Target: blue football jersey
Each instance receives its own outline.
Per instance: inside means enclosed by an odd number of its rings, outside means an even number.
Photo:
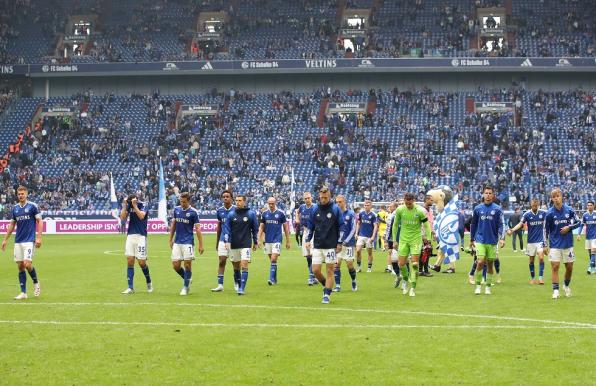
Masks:
[[[264,225],[265,241],[267,243],[282,243],[282,228],[287,220],[285,214],[281,210],[277,209],[272,212],[269,210],[265,211],[261,216],[261,221]]]
[[[340,228],[340,238],[339,242],[348,247],[354,247],[356,244],[355,232],[356,230],[356,223],[355,214],[352,210],[348,209],[342,213],[343,222]]]
[[[527,225],[527,233],[528,231],[527,240],[528,243],[543,243],[543,230],[546,213],[544,210],[539,210],[535,213],[531,210],[526,211],[523,215],[521,219],[522,223]]]
[[[314,203],[313,205],[312,203],[310,207],[308,207],[304,204],[303,204],[299,206],[300,223],[302,227],[307,227],[309,226],[308,222],[309,222],[313,211],[315,207]]]
[[[229,209],[227,209],[223,206],[219,207],[217,210],[217,214],[216,214],[218,222],[220,226],[220,234],[219,241],[225,242],[224,239],[223,228],[226,221],[231,211],[232,211],[236,208],[233,204]]]
[[[553,206],[547,212],[544,225],[544,240],[550,248],[559,249],[573,248],[573,232],[569,231],[567,234],[563,235],[559,231],[566,226],[570,226],[571,230],[572,230],[582,225],[577,215],[574,210],[566,205],[563,205],[560,211]]]
[[[175,240],[175,244],[189,244],[194,245],[194,233],[195,225],[199,224],[200,221],[198,212],[195,208],[191,207],[184,209],[180,206],[176,206],[174,209],[174,220],[176,221]]]
[[[35,242],[36,233],[36,219],[41,219],[41,215],[36,204],[28,201],[22,207],[19,203],[15,205],[12,210],[12,218],[16,223],[16,227],[15,243]]]
[[[139,201],[137,201],[137,206],[139,210],[145,214],[144,218],[141,220],[134,211],[132,205],[128,205],[129,220],[128,233],[130,235],[138,234],[139,235],[147,236],[147,231],[148,217],[146,207],[147,209],[147,203]]]
[[[494,203],[487,205],[485,203],[481,203],[474,208],[471,226],[471,240],[483,244],[496,245],[503,236],[503,213],[501,207]]]
[[[586,234],[586,238],[587,240],[591,240],[596,239],[596,211],[591,212],[593,213],[585,212],[582,218],[582,223],[587,227]]]
[[[367,237],[373,237],[374,227],[378,219],[377,215],[372,211],[366,213],[365,211],[361,211],[358,216],[358,221],[360,225],[359,227],[358,236]]]

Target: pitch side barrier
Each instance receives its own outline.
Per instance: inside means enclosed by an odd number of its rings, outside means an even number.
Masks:
[[[79,220],[63,220],[43,219],[44,226],[43,230],[44,234],[118,234],[120,230],[119,225],[119,221],[115,219],[99,219],[95,220],[91,219]],[[148,219],[148,233],[155,234],[164,234],[168,233],[168,228],[164,222],[156,219]],[[217,219],[202,219],[200,223],[202,233],[208,234],[212,233],[216,233],[217,227]],[[0,232],[5,233],[10,222],[9,220],[0,220]]]
[[[193,75],[259,73],[271,74],[280,73],[314,73],[343,72],[354,73],[363,72],[367,73],[382,72],[548,72],[596,72],[596,58],[568,58],[562,57],[540,58],[404,58],[320,59],[258,60],[243,60],[217,61],[146,62],[59,64],[38,64],[0,65],[1,76],[22,75],[33,77],[109,76],[154,75],[178,75],[189,74]]]

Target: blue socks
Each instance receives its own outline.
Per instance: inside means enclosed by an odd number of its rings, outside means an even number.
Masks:
[[[500,261],[498,258],[494,260],[494,266],[496,274],[499,274],[500,272]]]
[[[356,271],[355,269],[351,269],[350,271],[349,269],[349,273],[351,278],[353,282],[356,280]]]
[[[567,288],[570,284],[571,279],[566,279],[564,280],[564,284]]]
[[[190,284],[190,280],[192,277],[192,271],[190,270],[185,270],[184,277],[184,287],[188,288]]]
[[[596,255],[595,253],[591,253],[590,256],[590,266],[591,268],[595,268],[596,266]]]
[[[185,270],[181,267],[177,270],[176,271],[181,278],[184,279],[185,277]]]
[[[559,290],[559,283],[553,283],[552,286],[553,290]]]
[[[217,279],[218,286],[219,285],[223,285],[224,283],[224,275],[222,274],[218,274]]]
[[[29,271],[29,274],[34,284],[37,284],[38,282],[37,274],[35,268],[32,267],[31,271]]]
[[[535,277],[535,265],[534,263],[530,263],[529,266],[530,273],[531,279],[534,279]]]
[[[336,286],[340,286],[341,284],[341,269],[339,268],[335,268],[334,271],[334,275]]]
[[[477,263],[477,259],[475,258],[472,264],[472,266],[469,273],[470,276],[474,276],[476,271]]]
[[[248,272],[247,270],[243,270],[241,273],[241,277],[240,288],[243,292],[245,289],[248,278]]]
[[[134,287],[133,283],[134,281],[134,267],[127,267],[127,274],[128,288],[133,289]]]
[[[277,263],[271,263],[270,270],[270,276],[269,280],[274,283],[278,282],[277,281]]]
[[[324,296],[330,296],[332,292],[332,289],[329,289],[325,287],[324,288],[323,290]]]
[[[309,279],[313,280],[314,276],[312,269],[312,256],[306,256],[307,263],[309,272]]]
[[[143,273],[146,279],[147,284],[148,283],[151,283],[151,279],[148,266],[146,265],[143,267],[141,267]]]
[[[26,274],[28,274],[24,271],[19,271],[19,274],[18,274],[21,291],[22,293],[26,293]]]
[[[539,263],[539,276],[542,277],[544,272],[545,265],[544,261],[540,262]]]
[[[240,270],[234,270],[234,281],[240,288],[241,280],[241,275]]]

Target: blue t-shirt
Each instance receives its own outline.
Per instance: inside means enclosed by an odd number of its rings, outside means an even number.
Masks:
[[[501,207],[494,203],[487,205],[485,203],[481,203],[474,208],[471,226],[471,240],[482,244],[497,245],[498,241],[503,237],[503,213]]]
[[[175,244],[189,244],[194,245],[194,233],[195,225],[200,223],[198,211],[194,208],[190,206],[189,208],[183,210],[182,206],[176,206],[174,209],[174,215],[173,217],[176,222],[175,237]]]
[[[220,234],[219,241],[225,242],[224,240],[223,227],[227,219],[230,212],[236,208],[233,204],[229,209],[227,209],[223,206],[219,207],[217,210],[217,214],[216,214],[218,222],[220,226]]]
[[[582,223],[587,226],[586,234],[586,238],[587,240],[591,240],[596,239],[596,211],[594,211],[590,214],[589,212],[585,212],[582,218]]]
[[[356,244],[355,232],[356,228],[355,214],[352,210],[348,209],[342,213],[343,224],[340,227],[340,238],[339,242],[348,247],[354,247]]]
[[[553,206],[547,212],[544,225],[544,240],[550,248],[559,249],[567,249],[573,247],[573,234],[572,230],[582,225],[577,215],[574,210],[566,205],[563,205],[560,211]],[[566,226],[570,226],[571,229],[567,234],[563,235],[559,231]]]
[[[147,236],[147,230],[148,218],[146,210],[147,206],[147,203],[139,201],[137,201],[137,206],[140,212],[146,213],[142,221],[134,211],[132,205],[128,205],[128,212],[130,217],[128,229],[128,234],[131,235],[137,234],[140,235]]]
[[[282,228],[287,220],[285,214],[281,210],[277,209],[274,211],[266,210],[261,216],[261,221],[264,225],[265,241],[267,243],[282,243]]]
[[[16,223],[16,227],[15,243],[19,243],[34,242],[36,235],[36,219],[41,219],[41,215],[36,204],[28,201],[24,206],[17,204],[12,208],[12,218]]]
[[[543,234],[544,222],[546,215],[545,211],[540,209],[535,213],[531,210],[526,211],[523,215],[521,219],[521,223],[526,224],[528,229],[527,242],[530,243],[544,243]]]
[[[300,223],[303,228],[309,226],[308,222],[315,207],[315,203],[310,205],[312,206],[308,207],[304,204],[303,204],[299,206]]]
[[[377,215],[372,211],[366,213],[365,211],[361,211],[358,216],[358,221],[360,225],[358,233],[358,236],[367,237],[373,237],[374,227],[378,219]]]

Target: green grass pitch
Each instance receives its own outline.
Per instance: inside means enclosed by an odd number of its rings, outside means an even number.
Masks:
[[[577,260],[572,285],[573,297],[552,300],[548,262],[545,273],[546,286],[530,285],[526,255],[510,249],[510,238],[501,254],[503,283],[495,286],[491,296],[473,294],[474,287],[466,282],[471,259],[465,252],[455,275],[437,274],[431,278],[419,278],[416,298],[409,298],[393,287],[393,276],[384,272],[386,254],[375,251],[374,272],[358,274],[359,292],[349,291],[349,277],[344,267],[344,291],[332,295],[331,305],[321,305],[322,287],[308,287],[306,264],[294,242],[291,251],[284,251],[279,263],[279,285],[268,287],[268,260],[261,250],[254,253],[245,297],[235,295],[230,264],[226,273],[225,292],[210,293],[216,282],[217,261],[214,235],[205,236],[207,252],[196,260],[190,296],[180,297],[181,279],[171,268],[167,236],[149,236],[149,264],[155,288],[153,294],[146,293],[143,275],[137,266],[134,295],[119,294],[126,286],[123,235],[73,236],[46,235],[42,248],[37,251],[34,262],[42,285],[42,297],[33,299],[31,281],[28,277],[29,300],[18,302],[12,299],[19,292],[11,242],[0,261],[0,384],[215,384],[278,384],[282,385],[337,384],[594,384],[596,377],[596,275],[586,275],[587,255],[582,242],[576,242]]]

